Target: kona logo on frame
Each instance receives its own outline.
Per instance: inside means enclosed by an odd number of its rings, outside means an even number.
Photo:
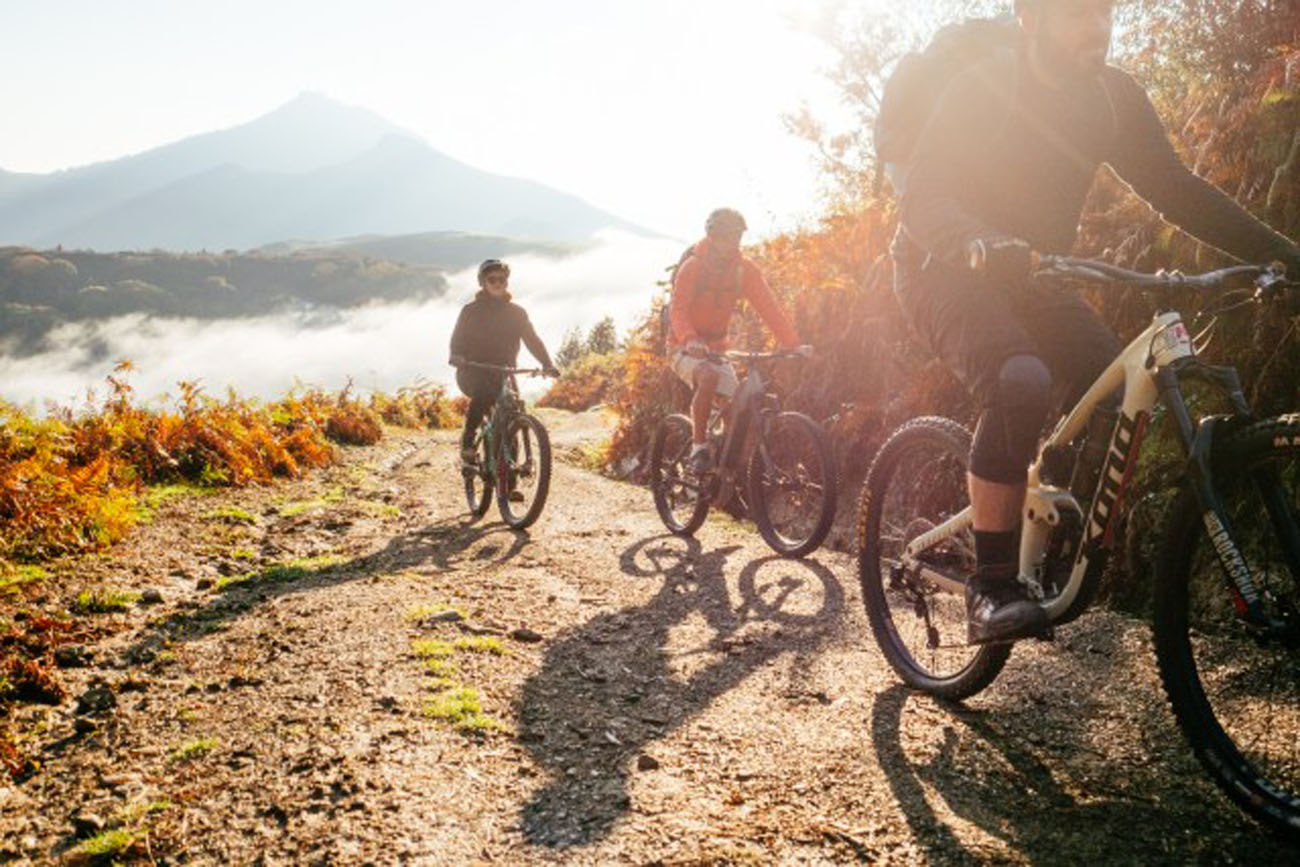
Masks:
[[[1090,517],[1087,540],[1091,542],[1106,534],[1112,519],[1114,510],[1125,481],[1130,453],[1134,446],[1139,424],[1138,417],[1130,418],[1121,412],[1102,472],[1100,482]],[[1110,541],[1105,539],[1103,545]]]

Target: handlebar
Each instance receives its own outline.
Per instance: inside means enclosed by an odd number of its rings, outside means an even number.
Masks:
[[[1281,289],[1300,288],[1300,284],[1287,280],[1284,270],[1272,265],[1248,265],[1232,266],[1200,274],[1185,274],[1177,270],[1148,273],[1134,271],[1100,261],[1055,255],[1040,255],[1035,257],[1034,279],[1075,279],[1102,285],[1122,284],[1139,288],[1160,289],[1188,288],[1201,291],[1267,285]]]
[[[481,369],[512,375],[546,376],[549,372],[541,368],[521,368],[469,361],[465,361],[452,365],[456,367],[469,367]]]
[[[1093,260],[1051,255],[1035,255],[1033,278],[1076,280],[1096,285],[1119,285],[1154,291],[1166,291],[1184,289],[1200,292],[1223,290],[1255,290],[1244,303],[1268,302],[1288,296],[1290,312],[1300,314],[1300,281],[1289,279],[1284,269],[1276,265],[1246,265],[1232,266],[1200,274],[1185,274],[1176,270],[1144,273]]]
[[[793,359],[808,360],[808,356],[797,350],[782,349],[770,352],[756,352],[734,351],[730,350],[720,353],[709,351],[703,357],[707,360],[714,363],[722,363],[729,360],[749,363],[769,361],[784,359]]]

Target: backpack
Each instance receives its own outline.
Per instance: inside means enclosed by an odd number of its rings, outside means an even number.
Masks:
[[[1014,50],[1019,38],[1019,27],[1012,16],[988,19],[972,19],[944,26],[923,50],[904,55],[885,84],[873,129],[873,138],[878,166],[883,169],[897,192],[901,194],[912,153],[925,127],[949,84],[962,72],[1003,50]]]
[[[661,307],[658,316],[658,329],[656,345],[660,348],[660,355],[667,355],[672,336],[671,311],[671,297],[673,282],[679,269],[690,256],[694,254],[695,246],[692,244],[686,248],[675,265],[669,268],[669,275],[666,282],[669,292],[669,297]]]

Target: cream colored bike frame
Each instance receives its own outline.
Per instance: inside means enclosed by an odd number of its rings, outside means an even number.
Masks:
[[[1193,357],[1195,353],[1189,333],[1177,312],[1156,313],[1150,325],[1121,352],[1043,442],[1028,472],[1028,486],[1023,510],[1018,576],[1036,598],[1043,599],[1042,579],[1049,537],[1066,511],[1074,511],[1085,525],[1068,583],[1057,596],[1042,602],[1050,620],[1058,619],[1077,597],[1089,565],[1090,542],[1108,542],[1107,533],[1137,454],[1137,431],[1158,400],[1155,372],[1180,359]],[[1051,446],[1068,445],[1083,431],[1097,406],[1122,385],[1123,391],[1120,413],[1087,515],[1069,490],[1041,482],[1042,454]],[[972,522],[970,506],[908,543],[901,560],[905,568],[948,592],[964,593],[964,583],[931,568],[920,560],[921,553],[970,529]]]

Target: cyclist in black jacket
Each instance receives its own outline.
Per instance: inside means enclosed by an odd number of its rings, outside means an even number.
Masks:
[[[1018,528],[1029,464],[1049,408],[1054,375],[1067,385],[1073,402],[1122,349],[1117,339],[1078,294],[1037,288],[1030,282],[1031,252],[1067,254],[1074,243],[1084,202],[1098,167],[1104,163],[1171,222],[1201,240],[1248,262],[1280,261],[1300,273],[1300,247],[1255,219],[1220,190],[1192,173],[1178,158],[1146,93],[1129,75],[1108,64],[1114,0],[1015,0],[1020,44],[962,71],[949,84],[916,144],[902,183],[900,229],[892,246],[899,303],[923,341],[955,371],[982,407],[970,457],[968,482],[973,514],[977,569],[966,589],[971,642],[1006,640],[1038,633],[1047,624],[1041,607],[1028,601],[1017,578]]]
[[[478,268],[479,293],[460,312],[450,342],[450,363],[457,368],[456,380],[460,389],[470,400],[461,439],[462,461],[472,464],[476,457],[472,445],[478,428],[501,388],[503,374],[481,368],[461,366],[467,361],[509,367],[515,366],[521,342],[542,365],[548,376],[559,376],[542,341],[536,333],[525,310],[511,301],[508,285],[510,267],[499,259],[487,259]]]

